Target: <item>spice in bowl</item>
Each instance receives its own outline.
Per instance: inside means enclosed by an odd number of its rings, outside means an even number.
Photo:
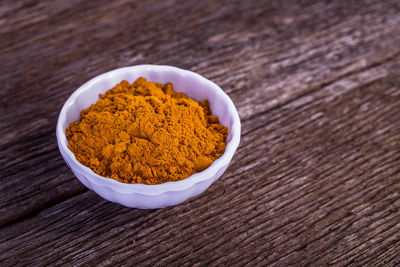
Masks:
[[[188,97],[183,93],[179,93],[174,91],[171,83],[164,84],[151,82],[141,77],[131,84],[124,80],[108,91],[94,104],[80,113],[81,120],[72,122],[66,130],[66,134],[68,141],[68,148],[74,153],[77,160],[98,174],[125,183],[160,184],[184,179],[195,173],[202,171],[208,167],[225,152],[228,129],[219,123],[218,117],[213,116],[207,100],[198,102]]]

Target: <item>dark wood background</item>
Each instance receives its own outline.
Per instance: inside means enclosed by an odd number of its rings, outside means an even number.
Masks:
[[[347,265],[392,266],[400,263],[400,4],[399,0],[331,1],[196,1],[124,1],[98,1],[70,0],[66,1],[2,0],[0,4],[0,215],[0,261],[2,266],[27,265],[145,265],[275,265]],[[234,101],[242,121],[242,141],[227,172],[203,194],[180,205],[159,210],[130,209],[104,200],[80,184],[64,162],[57,148],[55,129],[58,113],[69,95],[88,79],[114,68],[145,63],[166,64],[196,71],[219,84]]]

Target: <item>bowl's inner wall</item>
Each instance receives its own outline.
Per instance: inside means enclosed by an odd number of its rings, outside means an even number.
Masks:
[[[164,83],[171,82],[175,91],[186,93],[190,98],[200,101],[208,99],[213,115],[218,116],[221,124],[229,128],[227,142],[231,141],[232,133],[232,127],[233,119],[228,110],[228,105],[222,93],[218,91],[215,85],[209,81],[203,79],[199,79],[191,73],[181,73],[165,70],[163,71],[150,69],[143,69],[135,71],[129,68],[111,72],[97,77],[84,84],[78,91],[75,100],[70,103],[66,110],[66,117],[63,124],[63,132],[68,127],[70,123],[80,119],[80,111],[87,108],[99,99],[99,94],[104,93],[122,80],[126,80],[131,83],[135,81],[139,77],[145,77],[148,81]]]

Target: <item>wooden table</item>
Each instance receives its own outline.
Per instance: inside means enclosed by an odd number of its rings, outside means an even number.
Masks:
[[[0,5],[0,169],[1,180],[0,219],[0,261],[2,266],[27,265],[157,265],[196,266],[212,264],[216,266],[233,265],[266,266],[351,265],[392,266],[400,263],[400,4],[399,0],[333,1],[195,1],[105,1],[67,1],[3,0]],[[195,71],[219,84],[234,101],[242,120],[242,141],[227,172],[203,194],[180,205],[158,210],[130,209],[104,200],[81,185],[64,162],[58,150],[55,134],[55,127],[59,111],[70,94],[88,79],[115,68],[144,63],[172,65]]]

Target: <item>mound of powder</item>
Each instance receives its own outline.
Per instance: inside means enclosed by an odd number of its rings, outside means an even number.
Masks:
[[[217,117],[212,115],[207,101],[198,102],[189,98],[185,94],[174,92],[171,83],[163,84],[150,82],[143,78],[139,78],[132,84],[124,80],[108,91],[94,104],[81,112],[81,120],[71,123],[66,130],[69,148],[75,155],[78,161],[90,168],[97,174],[127,183],[157,184],[184,179],[195,173],[206,169],[210,164],[224,153],[228,129],[220,124]]]

